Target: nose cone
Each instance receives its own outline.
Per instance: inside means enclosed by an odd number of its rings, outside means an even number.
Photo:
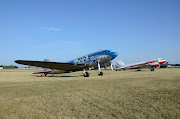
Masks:
[[[167,60],[163,60],[159,62],[159,64],[163,64],[167,62]]]
[[[167,61],[168,60],[163,60],[163,63],[166,63]]]
[[[110,52],[110,54],[109,54],[112,58],[112,59],[116,58],[118,54],[115,52]]]

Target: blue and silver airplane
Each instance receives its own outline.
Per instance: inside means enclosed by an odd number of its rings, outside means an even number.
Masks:
[[[102,50],[95,52],[75,59],[74,59],[64,63],[58,62],[51,62],[48,60],[47,59],[43,61],[37,61],[19,60],[14,61],[19,64],[22,64],[31,66],[35,66],[45,68],[43,72],[38,72],[34,74],[40,73],[38,74],[44,74],[45,76],[48,74],[52,74],[52,77],[54,74],[67,73],[84,70],[84,77],[89,77],[89,73],[87,71],[88,69],[93,67],[94,68],[99,70],[98,75],[101,76],[103,75],[103,72],[101,71],[101,67],[105,67],[108,65],[110,65],[113,70],[111,61],[115,58],[116,58],[118,54],[115,52],[110,51],[112,50]]]

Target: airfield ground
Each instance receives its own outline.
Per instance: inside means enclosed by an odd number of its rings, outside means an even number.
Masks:
[[[154,73],[146,69],[140,72],[140,71],[131,70],[127,71],[104,71],[104,76],[98,76],[96,71],[90,71],[90,78],[83,77],[81,72],[68,73],[56,75],[53,77],[37,77],[37,75],[33,75],[34,70],[0,70],[0,119],[14,119],[18,118],[23,119],[27,118],[30,119],[43,119],[47,118],[58,119],[70,119],[103,118],[111,119],[115,118],[130,119],[140,118],[167,119],[176,119],[180,118],[180,68],[175,68],[173,69],[155,69]]]

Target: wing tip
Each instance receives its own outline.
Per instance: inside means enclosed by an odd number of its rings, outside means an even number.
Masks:
[[[20,60],[16,60],[14,62],[16,63]]]
[[[13,62],[18,63],[23,60],[16,60]]]

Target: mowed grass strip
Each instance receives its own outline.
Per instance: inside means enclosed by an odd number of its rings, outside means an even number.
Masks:
[[[134,70],[122,71],[103,71],[105,76],[98,76],[96,71],[89,71],[91,76],[87,78],[83,77],[81,72],[76,72],[72,73],[55,75],[55,77],[37,77],[36,75],[32,75],[33,71],[16,71],[12,72],[0,71],[0,118],[4,119],[9,118],[18,118],[22,119],[29,118],[33,119],[35,118],[42,119],[46,118],[59,119],[61,118],[66,119],[70,119],[101,118],[114,119],[125,118],[156,118],[160,119],[169,118],[180,118],[180,69],[157,69],[153,72],[148,70],[144,70],[140,72]]]

